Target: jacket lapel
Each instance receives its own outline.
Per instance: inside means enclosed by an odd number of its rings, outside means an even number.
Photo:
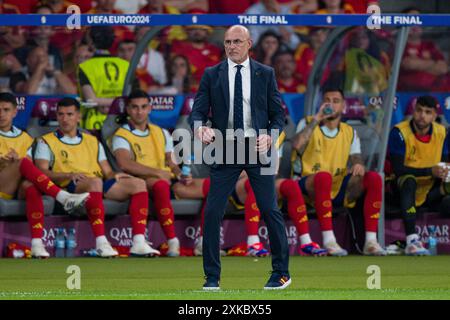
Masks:
[[[229,92],[228,65],[227,60],[224,60],[220,67],[219,74],[220,84],[224,97],[225,105],[228,115],[230,106],[229,107],[230,101]]]
[[[254,120],[256,119],[256,109],[255,105],[256,101],[256,96],[257,92],[265,92],[258,89],[260,73],[259,67],[251,58],[250,60],[251,84],[250,89],[250,102],[252,121],[252,125],[254,129],[256,129]]]

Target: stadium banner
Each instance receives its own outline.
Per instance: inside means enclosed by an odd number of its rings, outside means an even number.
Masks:
[[[49,121],[56,121],[56,109],[58,101],[62,98],[69,96],[53,96],[29,95],[27,96],[17,96],[16,98],[18,105],[18,113],[14,121],[14,125],[22,129],[26,129],[29,124],[31,118],[35,117],[39,119],[39,123],[43,125]],[[168,129],[175,128],[176,123],[183,107],[187,96],[181,95],[150,95],[150,103],[152,106],[152,111],[150,115],[150,120],[154,123],[164,128]],[[125,110],[125,98],[117,98],[111,107],[110,114],[122,114]],[[78,96],[70,96],[75,98]]]
[[[95,247],[95,240],[89,222],[85,220],[78,220],[65,216],[46,216],[43,242],[52,254],[57,228],[63,227],[67,230],[74,226],[76,233],[77,248],[76,253],[80,256],[85,252]],[[431,225],[436,226],[439,254],[450,254],[450,237],[449,233],[450,219],[440,218],[439,214],[429,213],[418,218],[416,229],[422,241],[426,244],[429,236],[427,227]],[[8,244],[15,243],[26,245],[30,244],[29,227],[27,221],[0,221],[0,248],[2,248],[2,256],[5,257],[5,249]],[[132,232],[129,215],[125,215],[106,220],[105,225],[108,238],[113,246],[125,248],[132,246]],[[241,244],[246,242],[245,224],[243,220],[225,219],[221,229],[221,248],[226,251]],[[176,234],[180,240],[183,252],[187,252],[194,247],[194,242],[199,230],[199,219],[192,218],[175,221]],[[345,215],[337,215],[333,221],[338,242],[351,252],[356,253],[350,236],[352,231]],[[386,244],[405,238],[402,219],[392,219],[385,222]],[[148,238],[156,247],[160,247],[166,240],[160,224],[153,220],[148,223]],[[298,237],[295,227],[290,220],[286,220],[286,231],[291,255],[298,255]],[[314,219],[310,221],[310,232],[313,239],[322,239],[318,220]],[[259,236],[265,247],[269,248],[267,228],[262,221],[259,228]]]
[[[152,108],[150,119],[153,123],[167,129],[174,129],[180,115],[188,115],[191,111],[195,95],[190,94],[186,95],[150,95],[150,101]],[[25,130],[31,117],[39,117],[42,121],[51,120],[56,120],[56,103],[64,96],[51,96],[29,95],[29,96],[17,96],[18,110],[18,114],[14,121],[14,125]],[[346,109],[344,115],[345,118],[366,118],[370,124],[380,123],[382,117],[384,113],[382,109],[383,96],[367,96],[365,97],[348,97],[346,100]],[[392,121],[392,126],[402,121],[406,115],[411,115],[417,98],[422,95],[429,94],[424,92],[404,92],[397,93],[394,103],[394,111]],[[294,93],[281,93],[283,104],[294,123],[298,123],[304,116],[304,103],[305,95]],[[433,95],[439,103],[439,114],[444,116],[447,123],[450,123],[450,93],[433,93]],[[117,98],[111,107],[110,114],[120,114],[124,112],[125,108],[125,98]]]
[[[43,240],[50,253],[54,254],[54,244],[57,228],[75,228],[77,245],[76,254],[80,256],[85,252],[95,247],[95,239],[88,220],[77,220],[72,217],[62,216],[46,216],[45,221]],[[31,240],[29,233],[29,224],[25,221],[0,221],[0,247],[2,251],[1,257],[5,257],[5,249],[9,244],[14,243],[28,246]],[[124,215],[106,219],[105,224],[106,235],[113,246],[123,248],[132,246],[132,229],[129,215]],[[247,241],[244,219],[224,219],[221,230],[221,247],[226,251]],[[192,217],[191,219],[175,220],[175,227],[177,236],[180,240],[183,252],[187,252],[194,247],[194,243],[199,231],[199,218]],[[351,248],[351,243],[348,237],[351,233],[348,229],[348,222],[346,217],[342,215],[334,218],[334,222],[337,239],[344,247]],[[166,241],[164,234],[158,221],[150,220],[148,224],[148,231],[146,235],[157,249]],[[286,222],[286,229],[291,255],[298,255],[298,236],[294,225],[290,220]],[[259,235],[264,245],[269,248],[267,227],[262,221],[259,228]],[[321,238],[320,226],[317,220],[311,220],[310,225],[311,235],[315,238]]]
[[[65,96],[57,95],[17,95],[16,99],[18,107],[18,112],[16,117],[14,118],[13,123],[16,126],[22,129],[26,129],[29,123],[31,117],[37,117],[41,120],[41,124],[44,125],[44,122],[56,120],[56,109],[58,101],[64,97],[71,97],[76,98],[76,95],[63,95]]]
[[[191,96],[189,95],[167,95],[149,94],[149,102],[152,108],[149,118],[151,122],[165,129],[174,129],[180,115],[185,107],[186,100]],[[126,97],[118,97],[113,102],[108,113],[111,115],[120,115],[125,112],[126,102]]]
[[[438,254],[450,254],[450,236],[449,234],[450,218],[442,218],[439,213],[426,213],[417,218],[416,232],[419,236],[420,240],[424,243],[425,247],[428,247],[429,231],[429,227],[434,226],[436,231],[437,247]],[[387,219],[385,222],[385,241],[387,245],[396,241],[404,239],[405,232],[404,231],[404,224],[402,219]]]
[[[393,106],[394,110],[391,123],[391,127],[402,121],[407,117],[412,115],[417,98],[423,95],[432,95],[438,103],[438,115],[444,118],[443,120],[450,124],[450,93],[448,92],[437,93],[421,92],[398,92],[395,97]],[[383,96],[368,96],[361,99],[352,100],[347,98],[347,111],[351,116],[349,117],[361,117],[364,113],[366,118],[372,123],[380,122],[384,112],[382,109]]]
[[[48,15],[32,14],[22,15],[0,14],[1,25],[8,26],[40,26],[44,25],[55,26],[67,26],[71,28],[77,28],[83,26],[106,25],[137,25],[160,26],[185,25],[199,25],[222,26],[239,24],[244,25],[293,25],[316,26],[383,26],[390,27],[411,25],[428,26],[450,26],[450,14],[422,14],[418,15],[402,14],[382,14],[378,13],[368,14],[304,14],[268,15],[204,14],[181,14],[177,15],[169,14],[84,14],[74,13],[72,14],[56,14]]]

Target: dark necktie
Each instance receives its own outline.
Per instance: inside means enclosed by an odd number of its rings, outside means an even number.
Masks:
[[[243,99],[242,80],[242,76],[240,71],[243,66],[241,65],[236,65],[237,71],[235,76],[234,89],[234,105],[233,114],[234,128],[235,130],[240,129],[244,129],[243,110]]]

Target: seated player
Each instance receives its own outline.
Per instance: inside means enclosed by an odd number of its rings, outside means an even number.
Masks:
[[[403,217],[406,237],[406,243],[405,254],[414,256],[421,255],[429,255],[429,251],[422,244],[416,231],[416,216],[417,208],[424,206],[441,210],[450,204],[450,190],[448,183],[443,183],[448,175],[448,169],[438,165],[439,162],[449,162],[448,138],[445,127],[435,122],[437,115],[437,102],[432,96],[422,96],[417,99],[411,120],[406,120],[398,124],[391,130],[389,138],[389,154],[392,167],[395,177],[393,189],[400,199],[400,205]]]
[[[146,256],[159,255],[159,251],[152,248],[146,241],[144,236],[147,224],[148,206],[148,194],[143,180],[124,173],[117,173],[113,172],[107,160],[102,146],[95,137],[78,129],[78,124],[81,119],[80,106],[79,102],[72,98],[63,98],[57,104],[57,119],[59,126],[56,131],[45,135],[39,140],[35,156],[37,166],[51,177],[58,185],[76,193],[89,192],[90,196],[85,205],[89,220],[96,239],[96,248],[100,257],[113,257],[118,255],[117,251],[112,248],[105,235],[103,194],[108,199],[119,201],[130,199],[129,211],[131,218],[133,237],[133,244],[130,250],[131,255]]]
[[[18,199],[25,199],[26,203],[26,212],[31,232],[31,253],[32,257],[41,258],[48,258],[50,255],[46,250],[42,240],[44,221],[44,209],[41,192],[54,198],[63,205],[66,210],[71,210],[83,204],[90,194],[85,193],[77,195],[71,194],[59,188],[46,176],[34,166],[31,160],[31,147],[33,143],[33,138],[23,131],[13,125],[13,120],[17,114],[17,106],[16,99],[11,93],[0,93],[0,181],[7,182],[0,184],[0,198],[7,199],[13,199],[16,194]]]
[[[298,181],[303,193],[309,200],[313,200],[322,231],[324,248],[328,250],[329,255],[336,256],[344,256],[348,253],[338,245],[333,231],[332,218],[333,206],[343,206],[351,207],[355,205],[355,201],[365,192],[364,203],[365,244],[363,251],[365,255],[386,255],[386,251],[380,246],[377,240],[378,221],[382,198],[382,180],[380,175],[375,172],[366,171],[361,155],[360,141],[355,130],[350,126],[340,121],[345,105],[344,95],[340,89],[329,88],[324,90],[323,103],[315,116],[301,120],[297,128],[297,133],[293,141],[293,147],[297,152],[297,159],[293,162],[294,174],[301,176]],[[349,171],[347,167],[349,159],[352,166]]]
[[[174,212],[171,202],[171,185],[174,181],[173,192],[175,197],[189,199],[202,198],[203,179],[193,179],[191,175],[187,177],[181,177],[181,168],[172,161],[173,143],[171,135],[165,130],[149,122],[148,117],[151,111],[151,107],[148,95],[143,90],[136,90],[129,95],[126,109],[127,117],[122,125],[114,134],[112,138],[112,150],[119,166],[124,172],[145,179],[146,187],[151,196],[159,222],[167,239],[168,249],[167,255],[171,257],[180,256],[180,243],[175,233],[174,218]]]

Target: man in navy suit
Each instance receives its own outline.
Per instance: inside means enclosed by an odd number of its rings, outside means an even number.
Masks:
[[[230,164],[227,158],[226,163],[216,162],[210,170],[211,187],[206,204],[203,237],[203,263],[206,281],[203,290],[219,290],[221,266],[220,261],[220,227],[223,217],[227,200],[232,191],[241,172],[245,169],[256,196],[257,203],[268,228],[272,258],[272,274],[264,289],[284,289],[292,282],[288,270],[289,252],[283,217],[277,206],[273,174],[264,174],[261,163],[250,161],[250,153],[267,154],[272,144],[272,137],[266,133],[274,129],[281,133],[284,123],[284,112],[273,69],[250,59],[248,53],[253,44],[248,29],[238,25],[229,28],[224,35],[224,43],[227,60],[205,70],[194,103],[190,119],[196,137],[206,144],[224,140],[223,146],[232,146],[235,151],[245,145],[245,162],[237,163],[236,158],[243,155],[235,154],[234,162]],[[212,123],[211,127],[206,126],[208,118]],[[229,149],[223,154],[230,154]]]

